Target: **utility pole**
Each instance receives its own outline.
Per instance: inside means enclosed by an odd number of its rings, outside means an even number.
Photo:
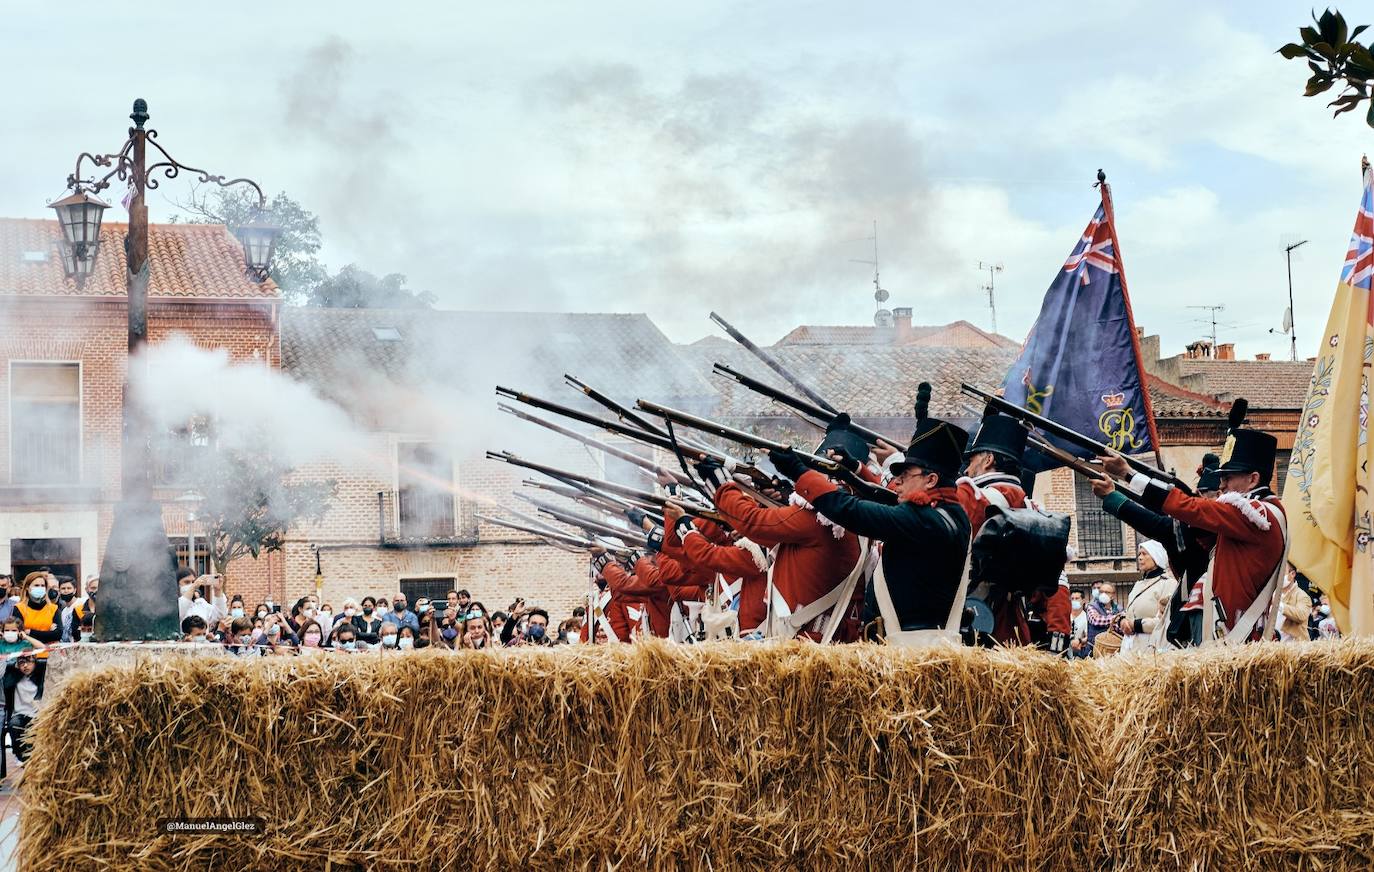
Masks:
[[[980,261],[978,265],[978,270],[987,270],[989,274],[989,282],[980,288],[988,293],[988,301],[991,317],[991,330],[994,334],[998,333],[997,328],[994,292],[995,288],[995,274],[1004,271],[1004,267],[1002,263],[991,264]]]
[[[872,241],[874,252],[872,261],[849,258],[850,262],[862,263],[873,267],[873,283],[875,288],[874,297],[877,309],[875,316],[875,325],[890,327],[892,323],[891,318],[891,313],[882,306],[890,297],[889,292],[881,287],[879,267],[878,234],[878,223],[876,218],[873,223],[873,235],[863,239]]]
[[[1295,315],[1293,301],[1293,289],[1291,263],[1292,252],[1308,242],[1308,240],[1302,240],[1285,246],[1285,251],[1287,262],[1289,302],[1289,328],[1291,348],[1291,359],[1296,362],[1298,360],[1295,321]]]
[[[1187,308],[1207,310],[1210,312],[1211,334],[1212,347],[1214,355],[1217,347],[1217,323],[1216,314],[1225,310],[1225,305],[1194,305]]]

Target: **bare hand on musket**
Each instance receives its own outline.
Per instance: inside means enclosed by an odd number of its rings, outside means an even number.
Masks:
[[[607,553],[605,548],[599,545],[593,545],[588,550],[593,557],[598,557]]]
[[[1108,474],[1116,478],[1124,480],[1131,478],[1132,472],[1131,468],[1124,458],[1116,454],[1104,456],[1098,458],[1104,469]]]
[[[1093,494],[1100,498],[1104,498],[1115,491],[1115,485],[1110,479],[1104,478],[1099,478],[1091,480],[1090,484]]]
[[[659,466],[656,471],[655,477],[657,482],[660,486],[667,487],[675,485],[678,483],[676,478],[666,470]]]
[[[899,449],[890,445],[883,441],[879,441],[871,447],[871,452],[875,461],[881,465],[891,456],[898,453]]]
[[[682,507],[674,502],[670,500],[665,502],[663,512],[666,527],[671,528],[683,517],[685,513]]]

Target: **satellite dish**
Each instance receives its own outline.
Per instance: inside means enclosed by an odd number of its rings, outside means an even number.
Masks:
[[[887,302],[890,297],[889,293],[886,289],[879,288],[875,291],[874,298],[879,304]]]
[[[1284,333],[1288,333],[1291,332],[1293,327],[1293,319],[1291,306],[1290,308],[1285,308],[1282,325]]]
[[[883,328],[892,327],[894,323],[893,315],[891,311],[887,309],[880,309],[875,313],[874,320],[875,327]]]

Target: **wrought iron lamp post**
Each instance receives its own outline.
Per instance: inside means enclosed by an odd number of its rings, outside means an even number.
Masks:
[[[101,218],[108,205],[96,196],[117,178],[130,184],[128,232],[124,239],[127,262],[128,330],[128,358],[122,396],[121,492],[101,567],[101,602],[95,626],[97,640],[175,639],[179,633],[175,556],[167,538],[159,505],[152,499],[152,434],[148,422],[133,400],[146,377],[147,368],[139,353],[147,341],[147,298],[149,279],[149,239],[146,191],[160,186],[155,174],[171,180],[184,171],[198,175],[199,182],[228,187],[241,184],[249,186],[258,194],[258,216],[237,231],[244,250],[246,274],[258,282],[266,279],[280,229],[270,224],[261,187],[247,178],[228,179],[179,163],[157,141],[157,131],[144,128],[149,117],[145,100],[134,101],[127,141],[112,154],[81,153],[66,183],[71,194],[52,204],[62,230],[61,245],[63,265],[68,277],[81,286],[93,270],[99,250]],[[82,165],[89,160],[92,177],[82,178]],[[148,146],[155,150],[154,163],[148,164]],[[110,168],[102,177],[94,177],[103,168]]]

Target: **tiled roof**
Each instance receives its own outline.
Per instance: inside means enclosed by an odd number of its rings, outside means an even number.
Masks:
[[[279,298],[278,288],[271,280],[259,284],[246,276],[242,246],[223,224],[156,224],[150,226],[150,295],[158,297],[211,298]],[[64,274],[59,250],[60,230],[55,220],[2,218],[0,222],[0,295],[43,295],[100,297],[125,295],[126,259],[122,240],[128,229],[125,223],[103,222],[100,248],[93,272],[81,290]]]
[[[562,381],[568,373],[629,406],[638,396],[651,397],[705,411],[716,403],[715,389],[679,356],[679,351],[645,315],[478,312],[432,310],[333,309],[310,307],[285,307],[281,324],[282,368],[382,430],[428,432],[434,415],[467,415],[474,409],[496,411],[495,385],[499,384],[572,406],[601,411]],[[445,409],[424,408],[442,397]],[[468,428],[475,431],[482,423],[473,420]]]
[[[795,328],[778,341],[777,346],[808,345],[905,345],[931,347],[985,348],[1019,348],[1019,343],[1007,337],[987,332],[965,320],[943,325],[912,325],[909,338],[898,343],[896,327],[805,325]]]
[[[1227,402],[1243,395],[1255,409],[1302,409],[1313,369],[1311,362],[1270,361],[1206,360],[1181,358],[1179,363],[1184,387],[1197,392],[1215,396]]]
[[[791,346],[766,348],[775,359],[834,406],[859,418],[871,419],[911,417],[918,383],[929,380],[933,387],[930,411],[933,416],[956,418],[978,417],[982,406],[959,393],[961,381],[987,389],[998,389],[1018,353],[1016,349],[974,349],[910,346]],[[788,388],[782,379],[740,346],[704,342],[678,348],[698,372],[709,378],[723,397],[717,413],[722,417],[783,416],[788,414],[775,404],[727,378],[711,375],[713,363],[719,362],[780,388]]]
[[[1168,418],[1225,418],[1230,405],[1207,395],[1194,392],[1174,385],[1154,375],[1147,375],[1147,382],[1154,414],[1157,419]]]

